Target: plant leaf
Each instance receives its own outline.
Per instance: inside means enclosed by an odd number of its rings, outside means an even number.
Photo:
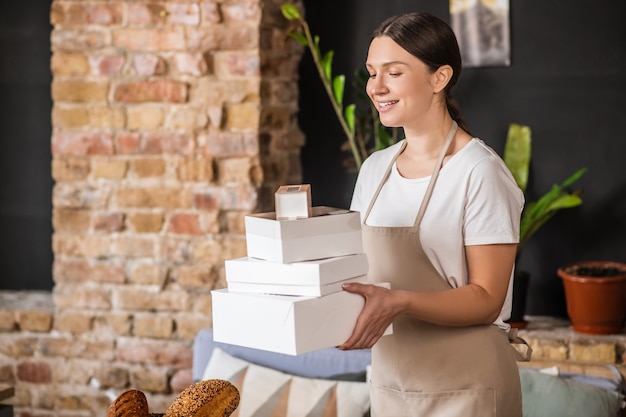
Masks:
[[[546,209],[546,211],[554,211],[562,209],[575,207],[582,204],[582,200],[580,196],[572,194],[565,194],[561,195],[550,203]]]
[[[318,57],[321,57],[321,52],[319,47],[320,37],[317,35],[313,36],[314,44],[312,47]]]
[[[281,6],[281,11],[284,17],[289,20],[299,20],[301,17],[299,10],[294,5],[286,3]]]
[[[504,158],[505,163],[511,172],[519,188],[525,193],[528,182],[530,160],[531,158],[531,129],[527,126],[512,123],[509,127],[504,152]]]
[[[344,93],[345,83],[345,76],[343,75],[337,75],[333,80],[333,92],[335,99],[340,106],[342,106]]]
[[[580,169],[573,174],[563,182],[559,187],[564,188],[570,185],[576,181],[586,172],[587,168],[585,167]]]
[[[289,36],[295,39],[299,44],[303,46],[307,46],[308,45],[308,41],[304,35],[300,33],[296,32],[293,32],[289,33]]]
[[[323,71],[324,75],[327,80],[331,80],[332,72],[332,62],[334,54],[334,51],[330,50],[321,58],[320,63],[322,66]]]
[[[519,248],[523,248],[525,244],[535,232],[557,212],[562,209],[575,207],[582,204],[582,199],[578,192],[566,192],[562,190],[577,180],[586,172],[586,168],[581,168],[569,177],[562,183],[554,186],[538,200],[527,204],[522,214],[520,229],[520,243]]]
[[[351,132],[354,134],[355,130],[355,112],[356,108],[355,104],[350,104],[345,108],[344,113],[346,122]]]

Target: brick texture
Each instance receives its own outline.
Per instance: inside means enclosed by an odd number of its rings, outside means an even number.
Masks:
[[[290,25],[280,14],[278,0],[164,0],[160,1],[94,0],[53,0],[51,6],[52,134],[51,138],[53,190],[52,212],[53,290],[48,293],[0,293],[0,382],[14,385],[17,393],[11,401],[17,417],[97,417],[105,415],[111,396],[132,388],[146,391],[152,412],[162,412],[191,381],[193,336],[201,329],[212,325],[210,290],[224,287],[223,260],[246,255],[243,217],[250,212],[272,210],[266,191],[300,180],[299,154],[305,138],[297,126],[297,68],[304,49],[287,36]]]

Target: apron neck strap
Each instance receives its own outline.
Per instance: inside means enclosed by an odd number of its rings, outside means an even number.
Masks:
[[[396,160],[406,147],[406,140],[401,144],[400,148],[393,157],[384,174],[370,202],[365,214],[363,218],[363,223],[365,223],[382,188],[387,179],[390,175],[393,165]]]
[[[442,164],[458,128],[458,123],[454,120],[452,120],[452,126],[444,142],[442,149],[438,158],[425,195],[421,205],[413,227],[418,227],[419,223],[420,223],[433,190],[435,182]],[[393,157],[384,174],[370,202],[363,219],[363,223],[365,223],[382,188],[389,176],[394,163],[398,157],[404,150],[406,147],[406,140],[401,144],[400,148]]]
[[[458,128],[458,123],[454,120],[452,120],[452,125],[436,163],[423,199],[414,224],[414,228],[418,227],[422,219],[431,196],[439,173],[443,163],[443,161],[447,153]]]

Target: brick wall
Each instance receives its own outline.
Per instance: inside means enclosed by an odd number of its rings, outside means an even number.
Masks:
[[[297,68],[304,49],[286,37],[289,23],[280,15],[280,0],[71,0],[53,1],[51,7],[52,131],[53,221],[53,293],[0,293],[0,384],[14,385],[17,417],[104,416],[112,394],[134,387],[147,393],[152,412],[162,412],[191,381],[192,338],[199,329],[211,326],[211,289],[224,287],[223,260],[245,255],[244,214],[273,209],[273,193],[279,185],[300,182],[299,151],[305,140],[297,125]]]
[[[607,335],[597,335],[578,333],[571,328],[568,320],[550,317],[528,317],[529,323],[527,328],[519,331],[519,335],[524,338],[532,349],[532,362],[519,363],[521,366],[540,367],[558,366],[563,372],[572,372],[612,378],[616,377],[606,365],[613,365],[622,375],[626,380],[626,333]]]

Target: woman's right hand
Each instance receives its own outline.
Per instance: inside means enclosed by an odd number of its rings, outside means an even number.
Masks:
[[[393,321],[399,311],[397,300],[393,291],[383,287],[371,284],[351,283],[347,283],[342,286],[345,291],[360,295],[364,297],[365,301],[364,307],[358,317],[355,327],[351,336],[342,344],[338,348],[343,350],[371,348],[378,340]]]

